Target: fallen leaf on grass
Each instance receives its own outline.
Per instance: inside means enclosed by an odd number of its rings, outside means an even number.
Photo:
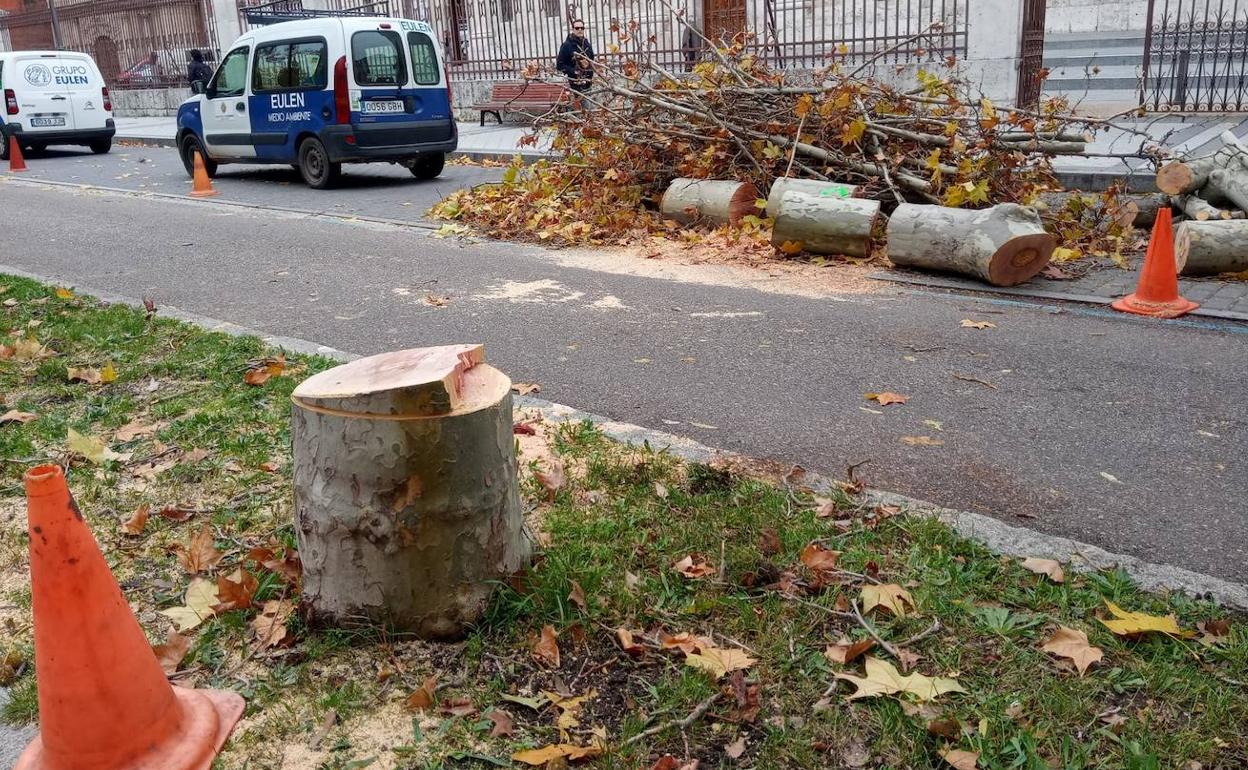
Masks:
[[[862,610],[864,614],[877,606],[888,610],[899,619],[905,617],[907,604],[912,611],[916,606],[912,597],[907,590],[896,584],[885,584],[881,585],[865,585],[862,590]]]
[[[948,692],[966,692],[955,679],[924,676],[918,673],[903,675],[888,662],[868,656],[865,660],[865,678],[834,672],[833,676],[856,684],[857,690],[847,698],[851,700],[886,695],[909,693],[921,701],[930,701]]]
[[[70,381],[78,380],[92,385],[101,384],[103,378],[100,370],[88,367],[79,368],[71,367],[67,367],[67,379]]]
[[[981,330],[985,329],[996,328],[996,324],[985,321],[978,321],[970,319],[962,319],[959,325],[964,328],[971,328]]]
[[[6,356],[19,361],[32,361],[56,356],[56,352],[46,347],[31,335],[24,339],[16,339],[12,345],[8,347]]]
[[[812,542],[803,548],[800,557],[801,563],[814,572],[835,571],[839,560],[840,552],[827,549],[821,544],[817,542]]]
[[[185,522],[194,516],[196,512],[193,506],[173,505],[168,505],[161,508],[158,514],[163,518],[179,523]]]
[[[547,502],[553,502],[559,489],[565,486],[566,482],[566,476],[563,468],[558,462],[551,462],[549,471],[538,470],[533,474],[537,480],[547,492]]]
[[[745,753],[746,745],[745,736],[741,735],[737,740],[725,746],[724,753],[730,758],[735,760],[740,758]]]
[[[160,461],[144,461],[130,468],[130,472],[133,476],[145,479],[153,482],[158,475],[175,467],[178,463],[177,457],[170,457]]]
[[[257,368],[248,370],[244,376],[244,382],[249,385],[254,386],[260,386],[266,383],[272,376],[267,368]]]
[[[177,559],[187,573],[194,574],[210,570],[216,566],[224,556],[215,547],[213,534],[209,525],[205,525],[184,545],[178,546]]]
[[[276,473],[281,467],[280,463],[273,461],[267,461],[260,464],[259,469],[268,473]]]
[[[165,644],[153,645],[152,649],[165,674],[170,675],[176,672],[179,665],[189,651],[190,645],[190,638],[182,635],[175,631],[169,631]]]
[[[1230,639],[1230,621],[1226,619],[1218,619],[1220,620],[1202,621],[1198,622],[1197,627],[1201,634],[1200,642],[1207,646],[1213,646],[1225,643]]]
[[[1105,599],[1105,603],[1115,618],[1110,620],[1100,619],[1100,622],[1116,634],[1122,636],[1135,636],[1150,632],[1158,632],[1177,637],[1187,637],[1193,635],[1179,628],[1175,614],[1155,616],[1139,612],[1130,612]]]
[[[827,659],[833,663],[844,664],[852,663],[856,659],[875,647],[875,641],[870,639],[853,643],[843,637],[837,644],[829,645],[825,648],[824,654]]]
[[[510,737],[514,735],[514,723],[512,718],[509,713],[500,709],[495,708],[485,714],[484,717],[492,722],[493,726],[489,734],[492,737]]]
[[[943,440],[927,436],[904,436],[900,438],[901,442],[910,446],[930,446],[937,447],[945,445]]]
[[[962,750],[950,750],[941,752],[941,756],[946,763],[957,770],[977,770],[979,755],[978,753]]]
[[[681,649],[686,655],[695,653],[699,650],[714,647],[713,641],[705,637],[696,636],[687,632],[671,635],[660,631],[660,645],[662,649]]]
[[[1034,573],[1047,576],[1053,583],[1064,583],[1064,571],[1060,563],[1054,560],[1034,557],[1030,557],[1022,560],[1022,567]]]
[[[716,570],[714,566],[702,560],[701,556],[697,554],[693,554],[683,558],[673,565],[673,569],[684,576],[691,579],[699,579],[707,576],[716,574]]]
[[[126,442],[134,439],[140,437],[154,434],[159,427],[157,424],[145,423],[137,419],[128,423],[117,430],[114,435],[114,439],[119,442]]]
[[[927,722],[925,730],[930,734],[952,740],[958,738],[962,730],[962,725],[957,719],[951,718],[944,718],[942,719],[934,719]]]
[[[543,626],[538,640],[533,648],[532,653],[535,660],[550,668],[558,669],[560,665],[560,653],[557,641],[557,637],[554,627],[550,624]]]
[[[184,598],[185,606],[173,607],[159,612],[170,618],[175,624],[177,631],[185,632],[193,629],[214,615],[216,606],[219,602],[216,583],[202,578],[194,578],[188,587]]]
[[[775,528],[767,528],[760,534],[759,543],[759,551],[765,556],[772,556],[778,554],[782,549],[782,544],[778,533]]]
[[[572,744],[561,743],[513,753],[511,757],[514,761],[522,762],[532,766],[542,766],[559,759],[564,759],[574,762],[580,760],[594,758],[602,754],[602,749],[597,746],[587,746],[583,747]]]
[[[568,596],[569,601],[570,601],[583,611],[587,611],[587,604],[585,594],[583,589],[577,581],[571,581],[571,590]]]
[[[218,575],[217,580],[219,603],[215,608],[218,613],[233,610],[245,609],[251,606],[253,597],[258,587],[258,579],[248,571],[240,568],[227,575]]]
[[[1052,637],[1043,644],[1041,649],[1052,654],[1070,659],[1074,664],[1080,675],[1083,676],[1090,665],[1103,659],[1103,652],[1100,648],[1090,645],[1087,635],[1082,631],[1062,626],[1057,629]]]
[[[461,697],[448,700],[439,708],[440,713],[448,716],[457,717],[465,717],[475,714],[477,710],[470,699]]]
[[[513,382],[511,389],[519,395],[524,396],[533,393],[541,393],[541,386],[537,384],[533,383]]]
[[[406,707],[415,711],[424,711],[433,708],[437,702],[436,696],[438,677],[434,675],[427,678],[420,687],[413,691],[408,697],[405,702]]]
[[[868,400],[875,401],[881,405],[900,404],[904,404],[909,400],[909,396],[904,395],[892,392],[870,392],[863,395]]]
[[[292,613],[294,608],[293,602],[286,600],[270,600],[265,603],[260,614],[253,618],[250,625],[253,633],[253,637],[261,649],[274,647],[282,643],[287,637],[286,621]]]
[[[37,414],[15,410],[8,410],[0,416],[0,424],[12,422],[23,424],[31,422],[39,418]]]
[[[101,439],[81,434],[69,427],[67,437],[67,447],[70,451],[81,455],[90,462],[94,464],[101,464],[107,461],[117,460],[121,461],[128,460],[130,456],[128,453],[117,453],[110,449]]]
[[[118,376],[114,366],[110,361],[100,370],[100,376],[101,380],[105,385],[116,381]]]
[[[300,582],[302,574],[302,564],[298,553],[292,550],[287,550],[284,556],[279,558],[271,548],[256,547],[249,550],[247,558],[269,570],[282,576],[289,583],[296,585]]]
[[[144,504],[138,507],[134,512],[122,525],[123,532],[129,535],[137,535],[141,534],[149,517],[150,509],[150,505]]]
[[[728,673],[749,668],[757,661],[742,651],[735,649],[726,649],[711,647],[702,648],[700,653],[686,654],[686,665],[711,673],[713,680],[718,680]]]
[[[627,654],[635,658],[641,657],[645,651],[645,647],[635,641],[633,633],[627,629],[619,627],[616,631],[616,638],[622,650]]]
[[[597,690],[591,689],[582,695],[576,696],[565,696],[552,691],[542,691],[544,696],[559,713],[556,722],[557,727],[564,732],[580,725],[578,714],[586,702],[597,697]]]
[[[54,292],[56,297],[65,300],[73,299],[75,295],[72,291],[62,287],[57,287]]]

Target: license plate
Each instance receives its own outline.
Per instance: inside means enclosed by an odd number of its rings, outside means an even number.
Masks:
[[[405,106],[402,101],[394,100],[371,100],[363,103],[362,108],[362,114],[392,114],[405,112]]]
[[[33,127],[48,127],[65,126],[66,122],[64,117],[32,117],[29,124]]]

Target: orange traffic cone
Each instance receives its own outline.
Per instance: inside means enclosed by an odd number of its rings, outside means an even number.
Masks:
[[[9,171],[12,173],[28,171],[21,148],[16,136],[12,135],[8,136],[9,148]]]
[[[26,473],[36,668],[41,731],[18,760],[16,770],[207,770],[244,710],[244,700],[233,692],[172,688],[68,490],[61,467],[45,464]]]
[[[220,194],[213,188],[211,180],[208,175],[201,154],[195,150],[193,165],[193,191],[188,194],[192,197],[210,197]]]
[[[1163,207],[1158,212],[1136,291],[1113,302],[1111,306],[1119,311],[1162,318],[1173,318],[1186,314],[1199,307],[1198,303],[1187,300],[1179,294],[1170,207]]]

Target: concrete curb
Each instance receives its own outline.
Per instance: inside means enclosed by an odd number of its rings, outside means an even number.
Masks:
[[[527,164],[552,156],[548,153],[530,150],[516,150],[511,152],[484,148],[461,147],[449,154],[449,158],[466,157],[475,161],[491,160],[496,161],[508,162],[518,154]],[[168,137],[140,136],[127,136],[119,135],[115,137],[116,147],[177,148],[176,139]]]
[[[995,552],[1014,557],[1032,556],[1050,558],[1069,564],[1076,572],[1120,568],[1127,572],[1138,585],[1148,591],[1178,591],[1240,610],[1248,610],[1248,586],[1177,567],[1147,562],[1132,556],[1113,553],[1087,543],[1013,526],[983,514],[949,509],[890,492],[869,489],[867,496],[878,503],[900,506],[910,514],[938,518],[966,538],[979,542]],[[702,463],[734,459],[749,461],[746,456],[705,446],[697,441],[623,422],[561,404],[527,396],[514,398],[519,407],[538,410],[545,418],[555,422],[592,422],[607,436],[635,447],[646,443],[688,461]],[[361,356],[302,339],[274,335],[169,306],[159,308],[160,315],[191,323],[206,329],[238,336],[255,336],[269,344],[295,352],[322,356],[346,362]],[[142,309],[143,301],[113,293],[75,284],[76,290],[114,304],[123,304]],[[837,488],[834,479],[807,471],[801,482],[818,493],[830,493]],[[0,272],[55,285],[57,280],[0,264]]]

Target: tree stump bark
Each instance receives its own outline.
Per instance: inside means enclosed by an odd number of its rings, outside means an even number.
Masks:
[[[880,202],[875,200],[819,196],[797,191],[789,191],[784,193],[778,205],[772,236],[772,244],[778,248],[787,242],[799,242],[805,251],[818,254],[831,254],[861,257],[870,254],[873,229],[880,210]]]
[[[768,196],[765,212],[767,217],[775,219],[780,201],[786,191],[798,191],[817,197],[840,198],[854,198],[858,188],[852,185],[836,182],[816,180],[789,178],[777,178],[773,183]]]
[[[1213,220],[1209,221],[1188,221],[1178,224],[1175,233],[1176,266],[1180,274],[1188,276],[1216,275],[1222,273],[1248,271],[1248,220]]]
[[[1182,195],[1197,192],[1208,183],[1210,174],[1216,170],[1229,168],[1248,169],[1248,153],[1236,137],[1228,132],[1223,132],[1222,137],[1224,145],[1210,156],[1190,160],[1182,159],[1173,161],[1162,166],[1157,172],[1156,183],[1158,190],[1173,195]]]
[[[887,230],[889,259],[896,265],[959,273],[975,277],[997,286],[1014,286],[1032,278],[1047,265],[1056,245],[1055,237],[1044,231],[1039,215],[1034,209],[1014,204],[1003,204],[980,210],[968,210],[929,205],[902,204],[892,213]]]
[[[1205,200],[1192,194],[1175,197],[1174,202],[1187,216],[1194,220],[1205,221],[1212,219],[1230,219],[1234,216],[1230,211],[1216,207]]]
[[[685,225],[703,223],[717,225],[736,223],[741,217],[754,212],[758,195],[754,184],[730,181],[678,178],[673,181],[661,200],[660,208],[662,215]]]
[[[481,345],[460,345],[400,351],[361,359],[313,376],[295,388],[292,424],[296,529],[304,571],[302,596],[313,622],[341,625],[384,622],[426,638],[459,638],[484,611],[494,582],[523,568],[529,556],[517,483],[510,379],[486,363]]]

